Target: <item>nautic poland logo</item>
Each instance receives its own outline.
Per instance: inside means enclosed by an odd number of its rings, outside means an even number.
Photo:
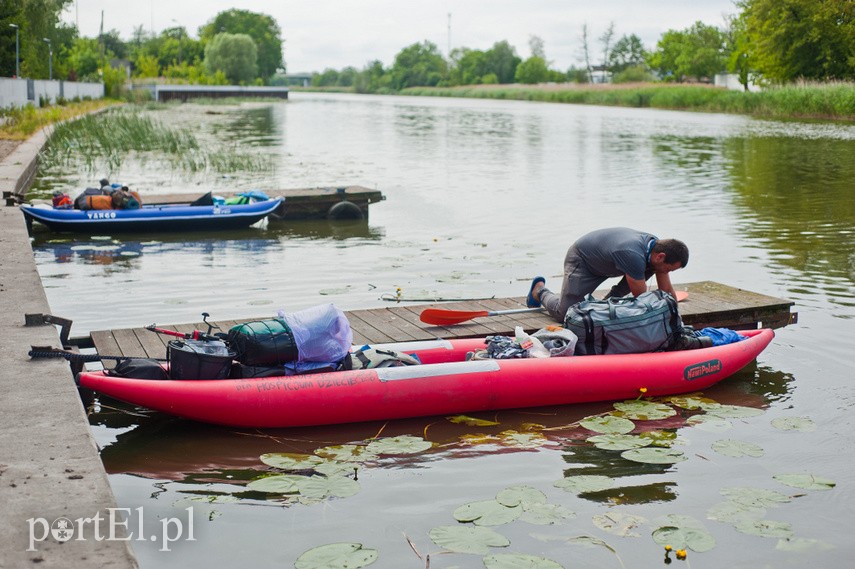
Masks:
[[[706,376],[718,373],[722,371],[722,365],[721,361],[717,359],[713,359],[686,367],[684,370],[684,378],[689,381],[695,380]]]

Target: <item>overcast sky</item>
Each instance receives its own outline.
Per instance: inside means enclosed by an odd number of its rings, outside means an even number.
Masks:
[[[723,15],[737,12],[732,0],[457,0],[292,0],[281,2],[266,0],[75,0],[64,13],[63,20],[77,25],[83,37],[96,37],[103,17],[105,31],[118,30],[123,39],[128,40],[137,25],[156,33],[177,25],[184,26],[192,37],[198,37],[198,28],[223,11],[234,8],[267,14],[276,20],[282,31],[287,72],[321,71],[327,68],[362,67],[370,61],[379,60],[388,67],[401,49],[413,43],[430,40],[446,55],[449,46],[486,50],[498,41],[507,40],[524,59],[530,55],[529,39],[533,34],[544,41],[546,55],[553,68],[563,71],[581,62],[581,32],[583,24],[588,25],[590,50],[602,51],[598,39],[613,21],[616,40],[623,35],[637,34],[648,49],[652,49],[663,32],[669,29],[685,29],[698,20],[710,25],[723,26]]]

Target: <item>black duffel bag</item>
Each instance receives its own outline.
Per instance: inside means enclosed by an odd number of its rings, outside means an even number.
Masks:
[[[228,332],[227,341],[230,348],[235,354],[235,359],[242,364],[249,366],[274,366],[297,360],[299,355],[297,346],[291,329],[283,318],[276,318],[249,322],[232,327]]]

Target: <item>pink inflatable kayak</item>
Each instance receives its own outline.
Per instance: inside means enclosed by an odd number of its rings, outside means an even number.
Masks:
[[[464,361],[467,352],[484,348],[483,339],[437,340],[382,345],[387,349],[418,355],[422,365],[266,378],[210,380],[151,380],[110,377],[101,372],[83,372],[78,379],[81,386],[129,403],[181,417],[228,426],[268,428],[344,423],[503,409],[637,398],[645,387],[645,397],[679,394],[705,389],[737,372],[753,360],[775,337],[771,329],[739,332],[749,337],[737,343],[702,349],[642,354]]]

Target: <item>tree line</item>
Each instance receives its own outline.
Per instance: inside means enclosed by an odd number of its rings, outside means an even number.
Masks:
[[[359,92],[394,92],[408,87],[557,82],[629,81],[708,82],[719,72],[735,72],[746,87],[752,79],[778,84],[801,80],[855,80],[855,4],[850,0],[737,0],[738,13],[727,17],[721,27],[698,22],[683,30],[667,30],[649,50],[635,34],[616,35],[613,23],[598,38],[590,37],[587,24],[579,29],[580,63],[565,70],[555,69],[547,57],[544,42],[535,35],[529,41],[530,56],[523,59],[505,39],[485,50],[458,47],[445,57],[434,43],[425,40],[403,48],[388,67],[376,59],[359,68],[329,69],[313,74],[312,86],[342,88]],[[118,62],[129,61],[134,78],[155,78],[197,84],[280,84],[285,81],[281,28],[270,15],[235,9],[221,12],[198,30],[198,39],[191,36],[183,26],[170,27],[155,35],[139,25],[127,41],[114,30],[99,33],[94,39],[80,36],[75,26],[60,22],[60,14],[73,0],[20,0],[0,3],[0,76],[15,75],[17,35],[21,76],[46,79],[50,71],[58,79],[104,81],[110,93],[127,79]]]

